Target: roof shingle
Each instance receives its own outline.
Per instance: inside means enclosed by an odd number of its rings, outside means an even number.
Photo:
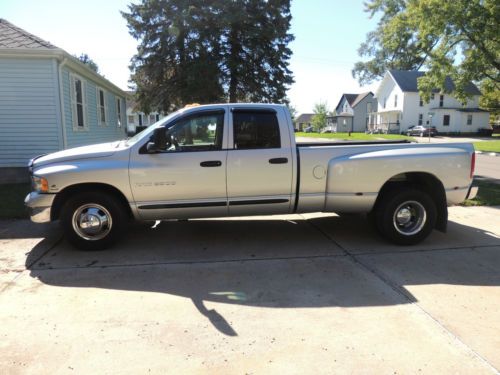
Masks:
[[[389,70],[390,73],[396,82],[403,92],[418,92],[418,78],[419,78],[425,75],[425,72],[417,71]],[[468,94],[475,95],[481,95],[481,93],[477,87],[471,82],[469,82],[465,89]],[[446,77],[445,82],[445,92],[452,93],[455,89],[455,85],[450,77]],[[440,90],[435,90],[436,93]]]
[[[59,48],[46,41],[14,25],[4,19],[0,18],[0,48],[5,49],[57,49]]]

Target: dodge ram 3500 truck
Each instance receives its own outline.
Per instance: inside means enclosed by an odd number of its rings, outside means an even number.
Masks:
[[[373,218],[379,232],[390,241],[404,245],[414,244],[426,238],[434,228],[445,232],[447,224],[447,206],[459,203],[478,192],[472,186],[475,156],[472,144],[419,144],[403,141],[318,143],[314,144],[296,144],[291,116],[285,106],[269,104],[219,104],[186,108],[173,113],[128,140],[69,149],[35,158],[29,164],[34,190],[24,199],[34,223],[59,220],[69,241],[81,249],[93,250],[108,247],[125,234],[124,229],[129,219],[144,221],[176,219],[302,213],[308,212],[367,213]]]

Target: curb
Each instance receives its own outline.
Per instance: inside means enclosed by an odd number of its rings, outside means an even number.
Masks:
[[[490,156],[500,156],[500,153],[492,152],[475,151],[476,154],[482,154]]]

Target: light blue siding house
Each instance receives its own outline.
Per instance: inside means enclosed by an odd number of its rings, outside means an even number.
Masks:
[[[67,148],[122,139],[126,136],[126,93],[63,50],[0,18],[0,183],[23,178],[29,159],[40,154],[48,153]]]

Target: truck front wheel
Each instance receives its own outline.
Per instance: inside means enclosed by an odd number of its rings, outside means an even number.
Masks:
[[[411,245],[419,243],[427,237],[435,227],[437,212],[435,203],[432,199],[426,192],[411,187],[405,188],[403,187],[399,189],[392,189],[386,192],[377,206],[375,214],[377,228],[382,235],[391,242],[402,245]]]
[[[77,249],[90,251],[104,249],[113,245],[119,237],[126,224],[128,215],[120,201],[111,195],[100,192],[83,192],[67,200],[62,209],[60,218],[62,227],[65,235],[69,242],[73,244]]]

